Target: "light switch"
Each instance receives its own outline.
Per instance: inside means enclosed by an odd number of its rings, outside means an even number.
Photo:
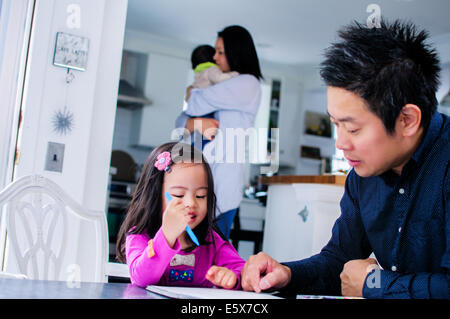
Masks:
[[[45,165],[45,170],[49,171],[62,172],[63,165],[64,155],[65,144],[58,143],[52,142],[48,142],[46,158]]]

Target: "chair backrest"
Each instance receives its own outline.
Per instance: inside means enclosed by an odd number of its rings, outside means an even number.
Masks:
[[[7,234],[5,255],[4,270],[10,273],[19,273],[27,275],[31,279],[54,280],[70,281],[74,283],[82,281],[107,282],[106,267],[108,255],[108,239],[106,217],[105,212],[86,209],[81,206],[70,197],[54,182],[42,176],[34,175],[23,177],[13,182],[0,192],[0,210]]]

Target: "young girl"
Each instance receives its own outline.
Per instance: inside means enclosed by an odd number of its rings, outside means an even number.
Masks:
[[[187,144],[177,143],[167,143],[155,149],[147,159],[135,191],[126,217],[119,232],[117,248],[117,255],[119,260],[128,264],[132,283],[143,287],[154,284],[160,285],[210,287],[217,286],[229,289],[240,289],[240,273],[245,263],[230,243],[222,238],[215,225],[215,196],[211,171],[201,152]],[[187,225],[192,229],[201,244],[197,247],[185,231]],[[171,201],[166,198],[165,192],[170,193]]]

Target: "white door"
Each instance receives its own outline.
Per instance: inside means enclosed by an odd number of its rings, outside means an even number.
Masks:
[[[26,62],[28,51],[32,17],[35,0],[0,0],[0,93],[1,101],[0,108],[2,116],[0,116],[0,155],[0,189],[2,189],[14,179],[14,164],[16,156],[20,156],[20,152],[16,148],[19,134],[20,118],[25,75]],[[3,265],[4,253],[6,238],[5,222],[3,220],[3,215],[0,211],[0,265]]]
[[[0,94],[1,98],[0,137],[0,174],[0,190],[13,179],[14,160],[16,152],[16,147],[18,134],[19,122],[24,83],[26,61],[27,57],[34,0],[4,0],[0,2]]]

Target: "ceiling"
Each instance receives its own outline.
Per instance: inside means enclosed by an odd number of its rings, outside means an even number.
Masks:
[[[137,30],[172,39],[191,43],[195,45],[207,43],[214,45],[217,33],[227,25],[238,24],[247,28],[253,36],[260,59],[272,62],[287,64],[315,64],[321,61],[323,51],[336,37],[336,30],[354,20],[365,23],[372,12],[366,12],[368,4],[375,3],[379,5],[382,16],[392,20],[396,18],[407,19],[428,30],[433,37],[450,34],[450,0],[281,0],[128,0],[127,29]]]

